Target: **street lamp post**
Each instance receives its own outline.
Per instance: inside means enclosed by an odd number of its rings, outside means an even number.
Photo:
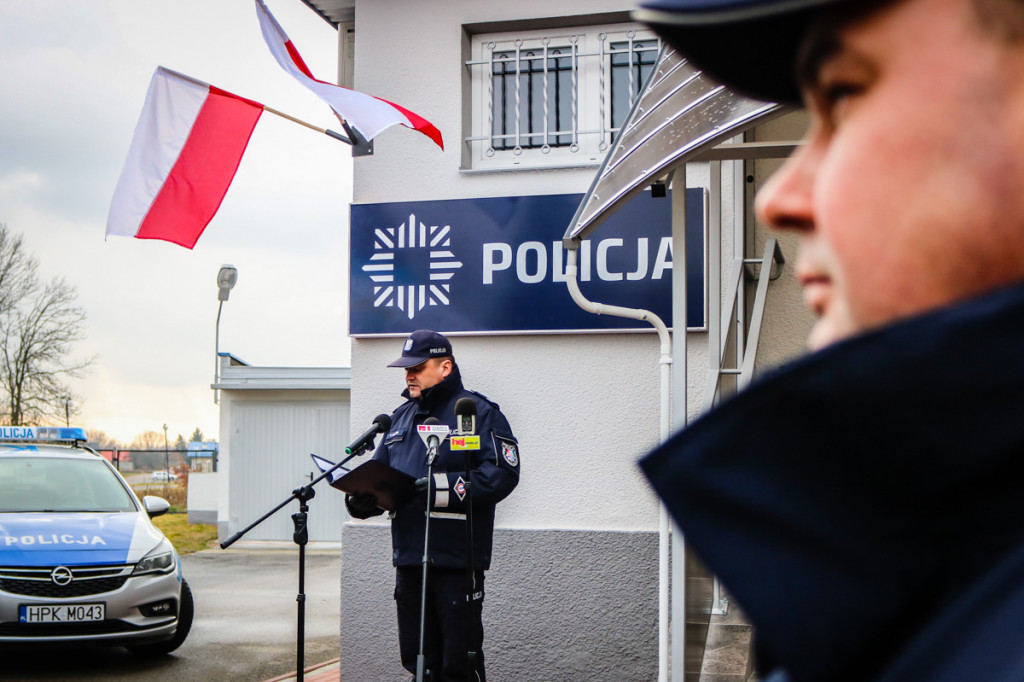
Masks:
[[[66,427],[70,427],[69,409],[69,405],[71,401],[71,396],[65,396],[64,399],[65,410],[66,422]]]
[[[215,374],[214,381],[215,387],[219,382],[219,326],[222,306],[224,301],[228,300],[231,290],[236,284],[238,275],[237,270],[234,266],[225,264],[220,269],[217,278],[219,303],[216,323],[215,342]],[[217,388],[214,388],[214,401],[216,405],[219,401],[219,392]]]
[[[168,438],[168,427],[166,423],[163,425],[165,445],[165,471],[167,475],[165,479],[165,489],[169,483],[170,479],[169,457]]]

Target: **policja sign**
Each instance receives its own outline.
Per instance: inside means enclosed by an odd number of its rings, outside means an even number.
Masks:
[[[422,328],[452,331],[568,331],[649,328],[644,322],[586,313],[572,301],[565,284],[565,256],[561,238],[582,197],[574,194],[352,205],[351,217],[350,328],[351,335],[404,334]],[[654,198],[645,193],[632,200],[602,225],[599,239],[584,240],[580,252],[580,286],[587,298],[604,303],[650,309],[671,325],[671,197]],[[687,189],[688,313],[692,328],[705,326],[704,190]]]

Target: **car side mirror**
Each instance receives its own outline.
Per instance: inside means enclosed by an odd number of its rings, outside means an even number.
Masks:
[[[160,497],[147,495],[143,498],[142,502],[145,509],[151,519],[164,514],[169,510],[170,506],[168,501]]]

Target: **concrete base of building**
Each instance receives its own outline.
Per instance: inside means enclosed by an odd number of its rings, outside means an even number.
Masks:
[[[554,530],[499,530],[495,532],[492,567],[487,576],[484,607],[485,651],[488,679],[492,682],[531,680],[608,680],[645,682],[658,677],[658,533]],[[390,534],[388,525],[351,522],[344,526],[342,543],[340,677],[347,682],[408,681],[399,661]]]

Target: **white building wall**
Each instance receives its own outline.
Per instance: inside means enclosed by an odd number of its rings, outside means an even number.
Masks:
[[[520,485],[511,497],[498,506],[496,522],[499,527],[624,530],[653,529],[657,524],[657,505],[634,462],[658,441],[658,344],[654,334],[603,335],[604,342],[587,342],[577,335],[500,337],[452,337],[455,355],[467,387],[480,392],[500,404],[521,444],[522,468]],[[404,374],[398,369],[384,367],[401,353],[401,339],[357,340],[355,344],[358,362],[353,381],[353,430],[361,430],[379,412],[389,412],[403,402]]]

